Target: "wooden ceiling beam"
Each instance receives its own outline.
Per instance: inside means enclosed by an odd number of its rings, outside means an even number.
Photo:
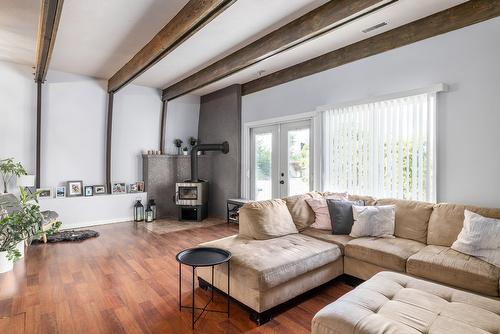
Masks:
[[[500,0],[472,0],[467,2],[380,34],[314,58],[243,84],[242,89],[242,95],[246,95],[304,77],[343,65],[358,60],[397,48],[458,29],[500,16]]]
[[[233,53],[163,90],[163,100],[170,100],[185,94],[228,76],[297,45],[316,37],[376,9],[397,1],[383,0],[333,0],[319,7]]]
[[[63,4],[63,0],[41,0],[41,11],[40,13],[35,55],[35,81],[38,83],[43,83],[46,77],[53,49],[54,46]]]
[[[187,39],[235,2],[237,0],[190,0],[176,15],[173,19],[169,22],[136,54],[108,80],[108,92],[116,92],[167,55]]]

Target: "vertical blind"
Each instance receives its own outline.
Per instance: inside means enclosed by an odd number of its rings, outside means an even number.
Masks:
[[[436,130],[436,93],[429,93],[336,108],[324,111],[322,115],[323,135],[322,181],[324,190],[345,191],[352,193],[370,195],[377,197],[388,197],[404,199],[421,200],[434,202],[436,198],[435,168],[436,164],[435,152]]]

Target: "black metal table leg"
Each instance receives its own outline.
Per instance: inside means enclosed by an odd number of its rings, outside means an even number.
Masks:
[[[181,275],[181,264],[179,261],[179,311],[182,311],[182,302],[181,298],[182,294],[181,291],[182,282]]]
[[[192,328],[194,331],[195,319],[195,268],[193,265],[192,270]]]
[[[213,289],[214,285],[214,266],[212,266],[211,269],[211,283],[212,287],[211,296],[211,301],[213,301],[214,297],[214,287]]]

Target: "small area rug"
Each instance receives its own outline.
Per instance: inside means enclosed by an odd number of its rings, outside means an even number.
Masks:
[[[200,222],[194,221],[179,221],[173,218],[169,218],[165,219],[159,219],[151,223],[141,223],[146,229],[156,234],[163,234],[185,230],[212,226],[226,223],[226,221],[222,219],[218,218],[208,218]]]
[[[67,230],[63,231],[60,231],[53,234],[47,236],[47,242],[52,243],[67,241],[81,241],[90,238],[99,236],[98,232],[91,230]]]

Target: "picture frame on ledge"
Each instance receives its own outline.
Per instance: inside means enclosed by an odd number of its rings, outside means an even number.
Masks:
[[[93,191],[94,195],[103,195],[107,193],[106,186],[104,185],[94,185],[93,187]]]
[[[67,185],[66,196],[69,197],[75,197],[82,196],[83,194],[83,181],[67,181]]]
[[[55,197],[58,198],[65,198],[66,196],[66,187],[62,186],[58,186],[57,188],[56,186],[56,190]]]
[[[84,196],[87,197],[93,196],[93,186],[85,186],[84,189]]]
[[[39,192],[39,198],[43,199],[48,198],[52,198],[52,189],[50,188],[40,188],[36,190]]]
[[[126,183],[122,182],[113,182],[111,185],[111,192],[113,195],[118,194],[125,194],[127,191]]]
[[[138,192],[144,192],[145,190],[145,188],[144,181],[138,181],[137,183],[136,181],[137,191]]]
[[[133,183],[128,185],[128,191],[126,192],[131,193],[137,193],[138,191],[138,187],[137,183]]]

